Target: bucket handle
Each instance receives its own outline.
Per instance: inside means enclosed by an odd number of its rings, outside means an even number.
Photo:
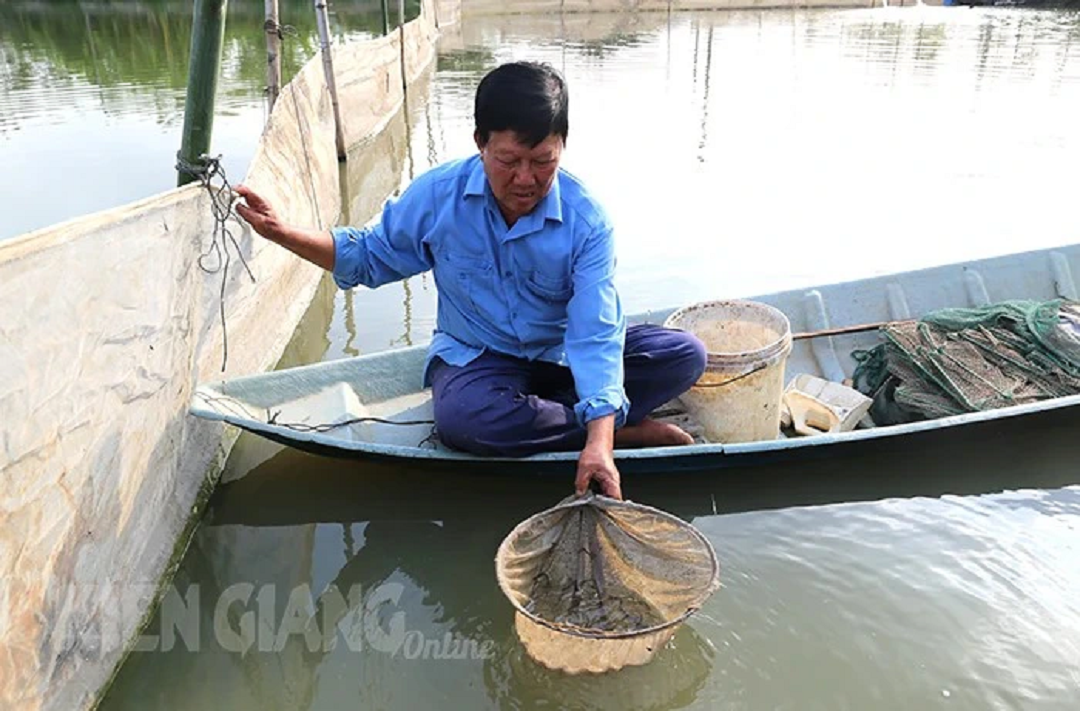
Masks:
[[[693,387],[698,388],[714,388],[723,387],[729,385],[752,375],[768,367],[770,363],[763,363],[755,366],[751,369],[732,378],[718,383],[695,384]]]

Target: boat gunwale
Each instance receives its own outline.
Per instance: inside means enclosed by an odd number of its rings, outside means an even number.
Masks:
[[[783,438],[741,443],[703,443],[674,447],[656,447],[615,450],[615,460],[679,459],[707,455],[724,455],[725,459],[738,459],[743,456],[892,438],[922,432],[948,429],[993,420],[1007,419],[1080,405],[1080,394],[1029,403],[897,425],[884,426],[804,437]],[[549,452],[523,457],[485,456],[449,450],[348,440],[317,432],[308,433],[256,420],[223,413],[208,406],[202,407],[193,404],[189,413],[205,419],[224,422],[258,434],[273,436],[274,440],[311,444],[321,448],[360,455],[371,454],[393,458],[469,462],[517,463],[521,464],[577,460],[577,451]],[[400,354],[401,350],[389,351],[298,367],[290,371],[315,371],[341,367],[345,364]],[[216,397],[224,393],[206,386],[200,386],[193,399]],[[233,383],[267,378],[267,374],[235,379]],[[421,349],[425,346],[414,346],[404,350]]]

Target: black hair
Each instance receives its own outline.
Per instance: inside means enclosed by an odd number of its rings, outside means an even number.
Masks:
[[[488,73],[480,82],[475,96],[475,120],[477,136],[481,145],[486,144],[492,132],[513,130],[521,142],[533,148],[552,134],[560,136],[565,142],[568,134],[568,92],[562,76],[550,65],[534,62],[515,62],[501,65]]]

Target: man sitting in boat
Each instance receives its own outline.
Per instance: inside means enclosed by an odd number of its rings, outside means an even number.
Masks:
[[[568,92],[562,77],[549,65],[521,62],[499,66],[482,79],[475,97],[475,139],[479,154],[443,164],[416,178],[397,200],[388,201],[378,221],[364,228],[344,227],[321,232],[282,225],[269,204],[244,185],[236,190],[247,201],[236,209],[257,233],[331,272],[340,288],[376,287],[432,269],[438,292],[437,325],[429,350],[424,382],[432,388],[436,429],[443,444],[480,455],[525,456],[546,451],[580,451],[575,487],[582,494],[594,479],[604,493],[621,499],[620,477],[613,459],[613,447],[690,445],[692,438],[677,426],[649,418],[651,411],[690,388],[705,370],[705,347],[694,335],[650,325],[628,326],[613,281],[616,263],[612,223],[578,179],[558,167],[568,134]]]

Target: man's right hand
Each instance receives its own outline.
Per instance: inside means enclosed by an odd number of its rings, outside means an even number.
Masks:
[[[247,204],[237,202],[235,209],[239,216],[249,223],[255,232],[272,241],[277,242],[275,236],[280,230],[281,225],[270,203],[246,186],[238,185],[234,190]]]
[[[621,500],[622,498],[620,475],[615,464],[612,451],[601,446],[587,446],[579,456],[575,482],[576,494],[582,496],[588,492],[590,482],[596,481],[604,495]]]
[[[328,271],[332,271],[335,263],[335,246],[332,234],[325,230],[311,230],[294,227],[282,223],[270,203],[247,186],[239,185],[233,189],[247,204],[237,203],[235,207],[237,214],[247,222],[256,233],[273,242],[282,246],[306,260]]]

